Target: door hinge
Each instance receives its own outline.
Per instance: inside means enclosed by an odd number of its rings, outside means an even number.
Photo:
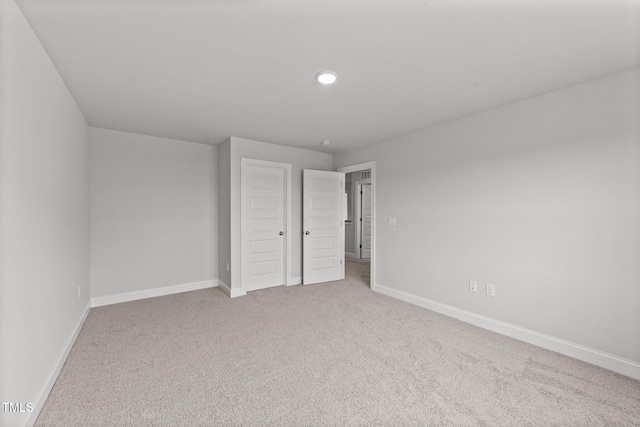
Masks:
[[[359,245],[360,248],[362,248],[362,245]]]

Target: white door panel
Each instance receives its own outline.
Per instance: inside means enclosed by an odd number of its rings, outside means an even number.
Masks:
[[[244,208],[244,233],[242,245],[242,279],[244,288],[248,291],[260,289],[284,284],[284,241],[285,219],[285,170],[281,168],[259,166],[246,164],[243,171],[244,177]]]
[[[340,280],[344,278],[344,223],[343,212],[344,174],[339,172],[303,170],[303,179],[303,284],[309,284],[329,281]]]

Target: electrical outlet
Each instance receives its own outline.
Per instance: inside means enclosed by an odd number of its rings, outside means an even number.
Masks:
[[[388,217],[388,225],[391,226],[396,226],[396,218],[394,217]]]
[[[475,292],[477,292],[477,282],[472,280],[469,283],[469,290]]]
[[[486,295],[491,297],[495,297],[495,286],[491,284],[487,284],[486,287]]]
[[[81,294],[81,289],[79,285],[77,288],[77,297],[80,298]]]

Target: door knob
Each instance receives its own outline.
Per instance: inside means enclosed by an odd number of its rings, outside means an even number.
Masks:
[[[305,234],[308,235],[311,233],[308,231],[306,231]]]
[[[283,235],[284,233],[285,232],[281,231],[280,230],[279,235]]]

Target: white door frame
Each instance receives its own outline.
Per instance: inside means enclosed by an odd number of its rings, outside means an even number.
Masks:
[[[292,278],[292,228],[291,224],[292,172],[292,165],[287,163],[274,162],[248,158],[241,158],[241,181],[240,185],[241,193],[241,203],[240,254],[243,254],[244,236],[246,232],[244,229],[245,219],[245,180],[244,176],[246,167],[251,166],[267,167],[279,169],[283,169],[285,173],[285,177],[284,218],[285,227],[284,252],[284,286],[289,286],[293,283]],[[243,295],[247,293],[247,289],[241,273],[241,291]],[[240,273],[244,270],[245,257],[241,257],[241,264]]]
[[[375,291],[376,282],[375,281],[375,267],[377,239],[376,238],[376,164],[375,160],[370,162],[356,164],[348,166],[337,168],[338,172],[348,173],[370,169],[371,171],[371,177],[370,181],[371,185],[372,221],[372,245],[371,254],[370,277],[370,289]]]

